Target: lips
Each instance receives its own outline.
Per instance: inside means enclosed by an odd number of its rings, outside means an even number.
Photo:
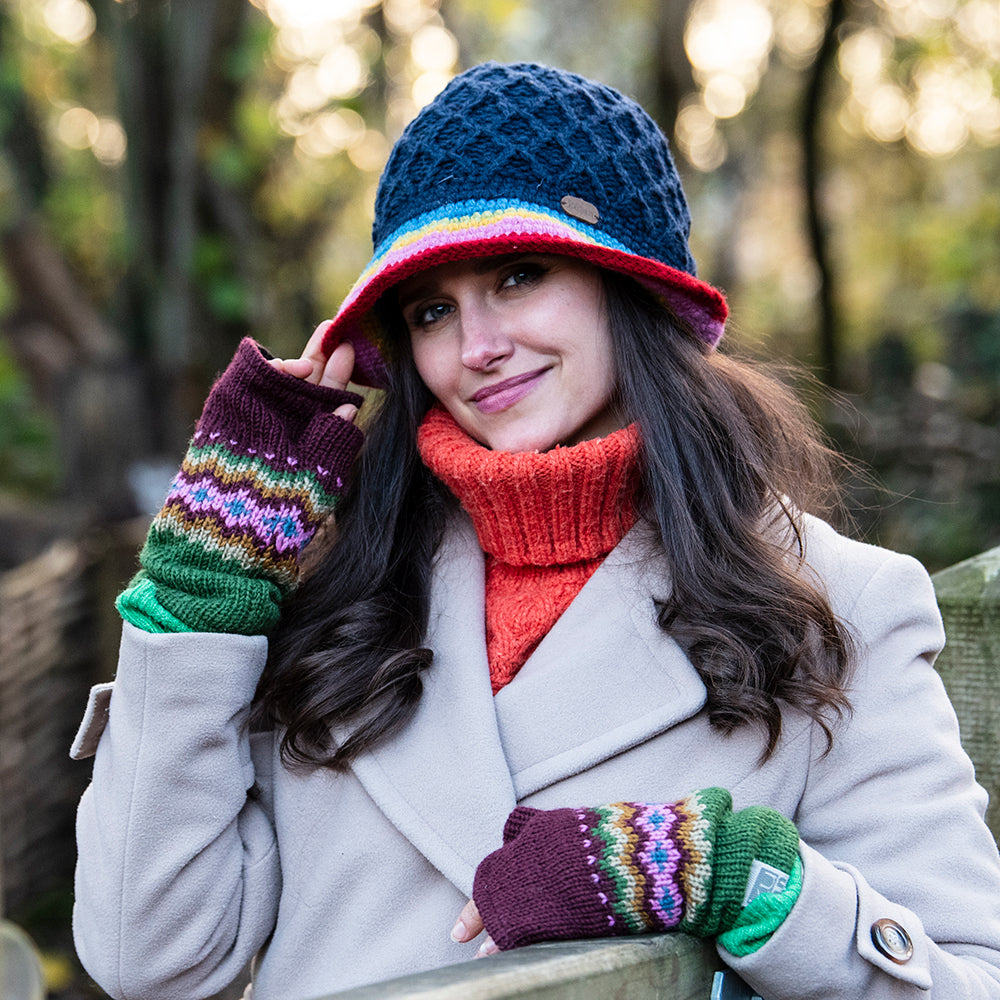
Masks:
[[[548,371],[548,366],[528,372],[523,373],[479,389],[469,400],[483,413],[494,413],[508,408],[532,391],[537,383]]]

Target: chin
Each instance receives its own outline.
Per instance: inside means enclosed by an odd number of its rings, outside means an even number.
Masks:
[[[536,432],[532,433],[517,434],[513,433],[508,434],[500,433],[481,435],[472,434],[480,443],[491,450],[514,453],[543,452],[550,450],[558,446],[561,442],[557,436],[551,435],[541,435]]]

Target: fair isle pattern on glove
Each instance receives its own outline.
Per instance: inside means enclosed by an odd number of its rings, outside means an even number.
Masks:
[[[473,896],[490,935],[502,950],[541,940],[612,936],[676,929],[704,937],[714,937],[736,926],[753,893],[751,878],[770,880],[769,890],[783,891],[798,859],[798,835],[794,825],[774,810],[754,806],[734,814],[730,794],[723,789],[709,788],[672,804],[622,802],[595,808],[540,810],[520,806],[511,813],[504,830],[504,846],[484,859],[477,870]]]
[[[209,396],[181,469],[149,531],[140,559],[142,570],[117,601],[122,617],[148,631],[204,631],[263,634],[277,621],[281,600],[296,586],[300,553],[333,508],[364,435],[353,424],[333,415],[332,410],[345,403],[361,404],[362,398],[354,393],[316,386],[272,369],[256,344],[246,338]]]

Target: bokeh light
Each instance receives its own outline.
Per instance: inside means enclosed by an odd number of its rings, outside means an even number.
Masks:
[[[383,0],[383,14],[389,27],[399,35],[410,35],[414,33],[426,22],[428,14],[428,5],[422,0]],[[432,9],[436,10],[436,3]]]
[[[712,75],[705,86],[703,94],[704,106],[717,118],[723,119],[736,116],[743,110],[748,97],[746,85],[737,77],[723,72]]]
[[[435,24],[427,24],[418,29],[413,35],[410,46],[413,63],[419,70],[446,73],[454,68],[458,55],[458,46],[453,34],[443,27]]]
[[[376,0],[338,0],[316,4],[311,0],[254,0],[270,17],[277,28],[272,57],[286,76],[284,91],[276,103],[275,114],[280,131],[295,138],[298,157],[323,159],[344,152],[360,170],[380,171],[390,143],[385,134],[398,134],[407,121],[442,89],[452,77],[458,57],[458,42],[442,23],[435,0],[384,0],[381,13],[392,38],[409,43],[386,45],[364,20],[365,13],[376,5]],[[381,131],[370,124],[362,129],[337,106],[358,97],[371,82],[371,65],[383,58],[390,89],[385,105],[385,128]]]
[[[89,109],[82,106],[61,107],[54,120],[54,134],[58,141],[68,148],[76,150],[91,150],[96,158],[105,166],[117,166],[124,161],[127,149],[127,139],[123,128],[117,119],[107,116],[99,116]]]
[[[774,30],[776,44],[788,61],[795,67],[803,67],[810,62],[821,41],[825,25],[823,5],[806,2],[793,2],[784,5],[775,13]]]
[[[969,45],[980,50],[996,63],[1000,60],[1000,5],[994,0],[971,0],[960,8],[955,17],[956,27],[961,38]]]
[[[47,0],[42,9],[42,13],[45,25],[60,40],[75,46],[81,45],[90,38],[96,28],[96,19],[93,9],[83,0]]]
[[[79,106],[75,106],[66,109],[59,115],[56,125],[56,134],[59,140],[66,146],[73,149],[81,150],[91,148],[97,140],[100,133],[100,123],[98,117],[89,109]]]
[[[868,135],[882,142],[904,141],[924,156],[945,157],[953,155],[974,139],[983,146],[1000,144],[1000,104],[990,67],[994,61],[992,53],[1000,36],[1000,4],[991,12],[977,0],[960,7],[952,0],[922,0],[912,3],[899,0],[879,0],[889,14],[889,24],[898,36],[919,43],[907,62],[908,80],[894,78],[899,73],[895,38],[886,30],[870,26],[852,33],[841,43],[838,60],[840,71],[852,90],[843,123],[849,128],[857,121]],[[956,51],[956,42],[966,51]]]
[[[771,14],[767,6],[757,0],[700,0],[692,7],[685,34],[685,45],[696,80],[707,90],[715,77],[719,76],[740,82],[747,97],[756,89],[770,51],[774,27]],[[723,89],[733,94],[731,85],[723,83]]]
[[[98,134],[92,145],[92,149],[95,156],[99,161],[107,166],[117,166],[124,162],[127,151],[127,137],[122,125],[116,119],[102,116],[99,120]]]
[[[716,117],[696,98],[686,101],[679,111],[675,125],[675,136],[682,151],[690,163],[698,169],[707,172],[715,169],[725,160],[727,149],[725,141],[718,129]]]
[[[725,141],[717,127],[717,120],[732,118],[740,114],[757,89],[768,60],[776,28],[769,7],[760,0],[698,0],[691,8],[685,32],[684,42],[694,77],[700,88],[698,97],[681,108],[675,127],[675,135],[684,155],[698,170],[711,171],[725,160],[727,150]]]

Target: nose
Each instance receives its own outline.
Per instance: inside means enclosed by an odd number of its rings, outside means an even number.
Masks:
[[[492,310],[483,304],[466,302],[460,312],[462,363],[466,368],[476,371],[487,371],[509,357],[513,350],[513,342],[505,330],[501,318]]]

